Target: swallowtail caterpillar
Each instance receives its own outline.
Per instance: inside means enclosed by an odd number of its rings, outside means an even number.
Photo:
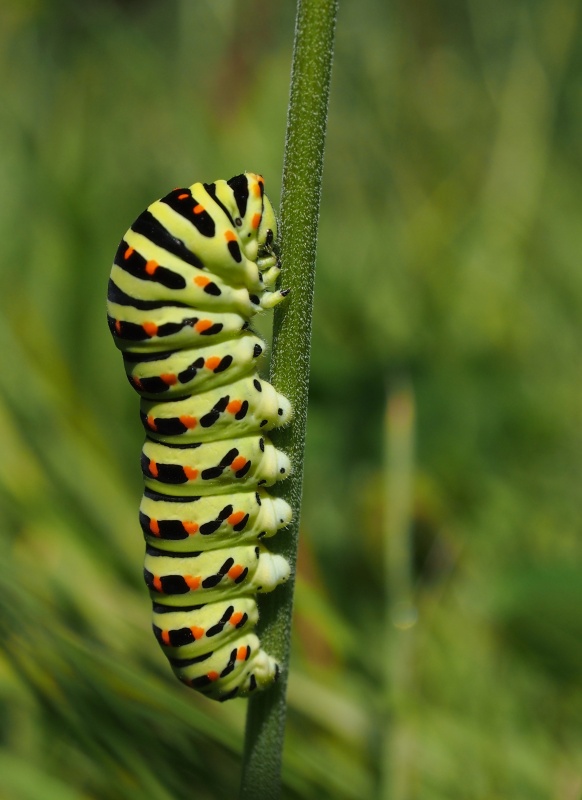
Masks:
[[[274,247],[277,221],[260,175],[247,173],[228,179],[176,189],[144,210],[124,236],[114,259],[108,291],[108,323],[116,345],[122,352],[128,380],[141,397],[140,415],[146,434],[141,460],[145,489],[140,509],[140,522],[146,543],[144,576],[153,602],[153,631],[179,680],[218,701],[244,695],[269,685],[279,674],[278,663],[262,649],[254,630],[258,617],[256,592],[269,592],[289,578],[289,563],[280,555],[271,554],[263,542],[291,521],[291,508],[284,500],[271,496],[266,488],[290,474],[290,459],[269,441],[268,432],[290,421],[291,403],[257,374],[257,362],[265,344],[249,327],[254,315],[283,301],[286,292],[275,289],[280,270]]]

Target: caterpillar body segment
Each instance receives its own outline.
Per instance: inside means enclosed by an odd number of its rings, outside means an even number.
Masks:
[[[275,481],[284,479],[290,472],[290,463],[286,454],[276,449],[266,438],[259,435],[235,439],[184,445],[168,445],[147,438],[142,451],[141,464],[146,487],[154,492],[171,493],[176,496],[198,494],[226,494],[244,490],[253,491],[260,486],[271,486]]]
[[[239,638],[243,630],[251,630],[259,620],[255,599],[248,596],[214,602],[207,610],[204,627],[192,625],[192,611],[153,603],[153,631],[161,646],[165,647],[166,657],[176,659],[197,658],[207,654],[206,640],[211,640],[214,650]]]
[[[234,340],[227,340],[214,345],[166,351],[155,350],[151,353],[124,351],[123,356],[127,377],[134,388],[143,396],[152,398],[159,397],[176,397],[200,392],[219,385],[227,385],[243,377],[256,369],[256,361],[264,351],[265,346],[261,339],[249,331],[245,331]]]
[[[260,305],[260,297],[242,287],[231,287],[216,276],[206,272],[194,273],[180,281],[172,280],[172,285],[168,286],[169,280],[162,282],[162,278],[168,274],[157,268],[153,273],[155,280],[146,272],[150,262],[143,256],[134,272],[129,272],[125,263],[121,266],[113,264],[109,288],[109,302],[121,306],[133,305],[142,311],[151,312],[144,315],[144,322],[149,321],[152,312],[158,311],[163,305],[170,305],[202,311],[232,311],[250,318]],[[123,342],[123,333],[117,330],[113,334]],[[119,317],[111,315],[117,322]]]
[[[110,304],[111,310],[115,317],[108,318],[110,328],[117,337],[121,348],[135,352],[152,352],[156,350],[164,351],[209,345],[234,337],[248,328],[248,321],[244,316],[235,313],[203,312],[193,314],[191,309],[177,306],[166,305],[162,308],[150,311],[144,321],[144,312],[133,307]],[[118,326],[119,332],[112,330],[114,323]]]
[[[140,507],[140,522],[146,543],[160,551],[168,550],[172,552],[198,552],[250,543],[255,544],[265,538],[269,538],[291,521],[290,507],[284,500],[271,496],[262,488],[255,493],[243,491],[225,497],[221,495],[169,497],[145,490]]]
[[[155,548],[147,546],[144,567],[145,582],[152,594],[152,599],[161,605],[186,606],[250,594],[270,591],[289,576],[288,562],[280,556],[269,552],[264,545],[252,545],[232,546],[228,551],[222,550],[198,551],[187,553],[176,553],[169,551],[159,551]],[[198,616],[201,623],[209,614],[205,613]]]
[[[268,383],[254,376],[248,376],[225,387],[221,386],[212,390],[171,400],[159,401],[143,398],[140,407],[140,414],[143,426],[149,438],[178,443],[212,441],[228,438],[232,435],[234,419],[238,436],[250,435],[259,430],[264,433],[280,425],[285,425],[291,418],[291,407],[289,401]]]
[[[149,206],[133,224],[118,247],[111,273],[108,297],[108,324],[117,347],[122,351],[127,377],[141,398],[140,417],[146,433],[141,462],[145,485],[139,517],[146,544],[144,575],[153,603],[153,631],[179,680],[214,699],[224,700],[268,686],[280,674],[277,662],[262,649],[254,630],[258,617],[255,593],[272,591],[289,577],[289,565],[283,557],[270,553],[263,542],[291,521],[291,509],[285,501],[271,496],[265,489],[290,474],[289,458],[270,443],[267,432],[290,421],[291,403],[257,375],[257,362],[265,345],[250,327],[255,314],[282,301],[286,293],[275,288],[280,269],[275,251],[276,219],[260,176],[247,172],[228,180],[176,189]]]

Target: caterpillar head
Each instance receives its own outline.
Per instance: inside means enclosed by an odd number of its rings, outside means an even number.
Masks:
[[[273,246],[277,233],[277,223],[275,213],[271,204],[264,192],[264,181],[262,176],[252,173],[245,173],[234,177],[226,182],[231,192],[231,204],[236,228],[245,256],[250,260],[256,262],[258,257],[273,253]]]

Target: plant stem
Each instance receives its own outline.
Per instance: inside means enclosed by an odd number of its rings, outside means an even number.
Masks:
[[[281,664],[281,677],[277,684],[249,700],[240,800],[275,800],[280,797],[282,753],[286,710],[286,690],[289,661],[294,579],[300,514],[307,408],[311,328],[317,235],[324,148],[337,4],[337,0],[299,0],[296,22],[281,201],[281,286],[291,289],[288,301],[275,310],[271,370],[272,384],[291,401],[294,411],[293,423],[272,437],[276,445],[288,453],[293,464],[293,474],[281,484],[280,494],[293,506],[293,521],[289,529],[276,536],[271,550],[285,555],[292,567],[292,578],[272,594],[261,597],[259,633],[264,647]]]

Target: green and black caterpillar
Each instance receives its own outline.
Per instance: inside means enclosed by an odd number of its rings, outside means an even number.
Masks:
[[[274,288],[280,271],[274,247],[276,219],[261,176],[247,173],[225,180],[176,189],[147,208],[124,235],[114,259],[108,291],[108,323],[116,345],[122,351],[128,380],[141,397],[141,419],[147,435],[140,460],[146,486],[140,509],[140,522],[146,543],[144,576],[153,601],[153,631],[179,680],[214,699],[224,700],[268,686],[279,675],[278,663],[262,649],[254,630],[258,617],[255,593],[270,591],[288,579],[290,568],[284,557],[270,553],[262,541],[290,522],[292,510],[285,501],[270,496],[265,488],[289,475],[290,459],[272,445],[265,433],[289,422],[291,403],[258,375],[256,363],[265,345],[249,326],[255,314],[282,301],[286,293]]]

